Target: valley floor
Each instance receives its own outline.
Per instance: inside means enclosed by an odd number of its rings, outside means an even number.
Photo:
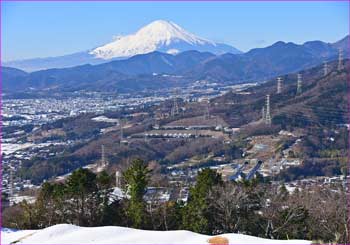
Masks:
[[[82,227],[65,224],[61,224],[40,230],[25,230],[19,231],[7,229],[2,229],[1,234],[1,244],[209,244],[209,239],[213,236],[204,235],[183,230],[173,231],[152,231],[140,230],[129,228],[113,226],[105,227]],[[299,240],[270,240],[246,235],[229,233],[221,235],[220,236],[228,239],[230,244],[311,244],[311,241]]]

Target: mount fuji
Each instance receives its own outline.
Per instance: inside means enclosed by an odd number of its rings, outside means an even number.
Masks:
[[[176,54],[184,51],[193,50],[204,52],[210,52],[216,54],[231,53],[236,54],[241,53],[239,50],[229,45],[214,42],[197,36],[185,30],[176,24],[170,21],[160,20],[156,20],[138,30],[136,33],[119,37],[115,40],[102,46],[90,50],[62,56],[54,57],[29,59],[5,62],[5,66],[9,66],[27,71],[33,71],[52,68],[63,68],[86,64],[101,64],[112,60],[129,58],[136,55],[149,53],[156,51],[172,54]]]
[[[158,51],[172,54],[176,54],[180,52],[191,50],[195,50],[203,52],[211,52],[216,54],[220,54],[228,52],[236,54],[241,52],[240,51],[228,45],[216,43],[196,36],[170,21],[157,20],[142,28],[134,34],[121,37],[114,41],[101,47],[95,49],[89,53],[98,58],[109,59],[123,57],[130,57],[139,54],[143,54]]]

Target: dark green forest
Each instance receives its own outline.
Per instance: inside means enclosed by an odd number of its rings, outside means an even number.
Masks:
[[[118,198],[111,198],[113,184],[115,180],[104,171],[96,174],[89,170],[80,168],[72,173],[64,183],[47,182],[43,184],[35,203],[31,204],[24,202],[3,210],[3,226],[11,228],[24,229],[38,229],[62,223],[68,223],[83,226],[101,226],[112,225],[154,230],[173,230],[184,229],[200,233],[213,235],[233,232],[274,239],[304,239],[320,242],[346,243],[349,235],[347,228],[350,220],[346,212],[345,190],[343,185],[336,186],[337,191],[317,186],[301,188],[289,193],[284,185],[274,185],[266,179],[259,175],[250,181],[224,182],[219,174],[209,169],[203,169],[197,176],[196,184],[191,187],[188,203],[170,201],[166,202],[145,202],[144,196],[153,174],[143,160],[135,159],[123,173],[123,183],[124,197]]]

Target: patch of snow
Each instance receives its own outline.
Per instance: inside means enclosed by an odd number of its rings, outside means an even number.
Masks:
[[[291,132],[285,130],[281,130],[279,133],[279,135],[290,136],[295,137],[295,135]]]
[[[95,117],[91,119],[91,120],[99,122],[105,122],[114,123],[118,123],[119,121],[118,119],[110,118],[109,118],[105,116],[97,116],[99,117]]]
[[[208,244],[208,240],[212,236],[204,235],[184,230],[170,231],[152,231],[113,226],[99,227],[82,227],[66,224],[61,224],[38,230],[17,231],[2,229],[1,234],[2,244],[8,244],[16,242],[16,244]],[[227,238],[230,244],[311,244],[311,241],[301,240],[274,240],[266,239],[240,234],[235,234],[231,233],[220,235],[221,236]]]
[[[287,190],[290,194],[294,192],[297,188],[298,187],[292,186],[287,185],[285,186]]]
[[[113,191],[110,195],[111,197],[111,201],[116,200],[120,200],[124,198],[130,198],[130,196],[125,193],[122,189],[118,187],[114,187]]]
[[[180,51],[176,49],[169,49],[169,51],[168,49],[166,53],[170,54],[174,54],[172,55],[177,54],[180,52]]]
[[[32,143],[16,144],[11,144],[3,143],[1,149],[1,154],[3,154],[8,155],[20,150],[22,150],[30,147],[34,145]]]
[[[32,196],[25,196],[27,195],[19,196],[16,195],[12,197],[9,197],[9,200],[14,203],[19,203],[23,201],[27,201],[28,203],[33,204],[35,202],[36,198]]]

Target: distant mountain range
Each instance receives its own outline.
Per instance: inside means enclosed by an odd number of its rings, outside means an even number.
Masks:
[[[111,60],[128,58],[140,54],[144,54],[156,51],[172,54],[176,54],[184,51],[193,50],[204,52],[210,52],[216,54],[221,54],[229,52],[236,54],[242,52],[229,45],[214,42],[197,36],[185,30],[171,21],[157,20],[145,26],[133,34],[124,36],[119,36],[112,42],[102,46],[87,51],[56,57],[40,58],[6,62],[4,65],[28,71],[34,71],[53,68],[64,68],[87,64],[99,64],[111,61]]]
[[[231,84],[254,80],[263,80],[274,76],[298,71],[318,65],[325,61],[335,60],[338,56],[338,48],[343,48],[345,58],[349,56],[349,35],[343,39],[333,44],[317,41],[307,42],[301,45],[292,43],[278,42],[266,48],[255,49],[243,54],[236,54],[228,53],[217,55],[209,52],[187,51],[176,54],[169,54],[156,51],[146,54],[136,55],[127,59],[113,61],[97,65],[85,65],[68,68],[43,70],[29,73],[13,68],[3,67],[3,92],[48,90],[61,91],[71,91],[82,90],[130,92],[145,89],[152,89],[187,84],[199,80],[206,80]]]
[[[214,59],[209,60],[197,66],[191,74],[201,74],[201,78],[211,79],[215,81],[230,80],[234,81],[245,80],[253,80],[266,79],[278,75],[293,72],[314,66],[326,61],[332,60],[338,58],[339,48],[343,48],[344,57],[349,57],[349,35],[334,44],[319,41],[312,41],[299,45],[289,42],[287,43],[280,41],[268,47],[253,49],[246,53],[240,55],[226,54],[218,56]]]

